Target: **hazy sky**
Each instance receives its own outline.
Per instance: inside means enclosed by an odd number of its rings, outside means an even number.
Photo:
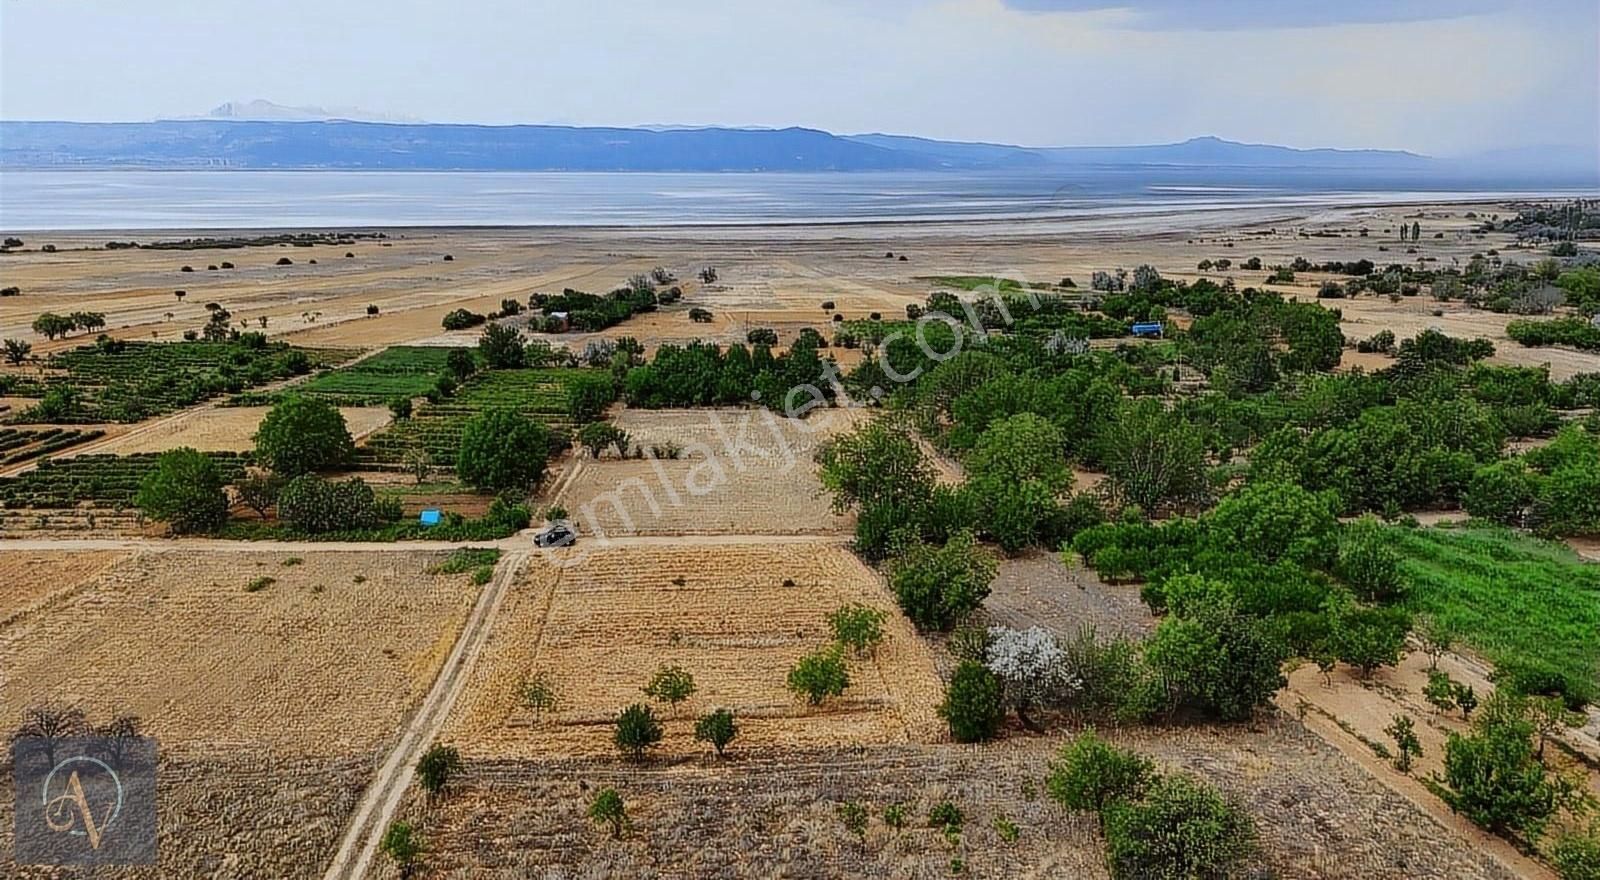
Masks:
[[[1038,145],[1166,142],[1203,134],[1296,146],[1405,148],[1440,155],[1540,144],[1594,145],[1600,138],[1600,4],[1593,0],[1013,0],[589,0],[555,3],[532,0],[144,0],[0,0],[0,117],[10,119],[133,120],[201,114],[223,101],[263,98],[282,104],[350,107],[441,122],[493,123],[802,125],[849,133],[875,131]]]

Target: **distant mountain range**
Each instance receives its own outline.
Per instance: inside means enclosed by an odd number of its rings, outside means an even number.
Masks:
[[[1245,169],[1307,169],[1346,173],[1463,175],[1492,170],[1530,170],[1539,159],[1524,150],[1472,161],[1435,159],[1403,151],[1300,149],[1200,137],[1173,144],[1112,147],[1032,147],[948,141],[884,134],[840,135],[799,127],[779,129],[659,126],[628,128],[516,125],[420,124],[325,118],[331,111],[252,102],[222,105],[205,118],[131,123],[0,121],[0,168],[147,168],[711,172],[734,171],[940,171],[1085,169],[1103,166]],[[1575,182],[1592,184],[1600,175],[1600,162],[1583,151],[1553,152],[1563,174],[1575,175]]]

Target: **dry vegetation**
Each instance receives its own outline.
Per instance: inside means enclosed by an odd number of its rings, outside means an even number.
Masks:
[[[505,601],[477,669],[443,737],[470,755],[503,757],[613,754],[610,721],[623,706],[648,700],[641,691],[658,665],[677,664],[694,675],[698,693],[668,717],[663,750],[679,754],[703,750],[690,736],[695,716],[716,707],[728,707],[739,717],[741,750],[926,740],[939,734],[933,707],[941,700],[930,652],[902,617],[892,614],[876,657],[850,661],[852,683],[842,698],[815,709],[807,707],[785,689],[785,676],[794,662],[830,639],[824,615],[843,604],[857,602],[888,610],[894,603],[877,577],[842,547],[812,542],[589,548],[583,561],[565,568],[535,559]],[[543,675],[558,696],[555,710],[538,715],[522,704],[520,686],[531,676]]]
[[[248,452],[254,447],[253,437],[259,424],[270,408],[264,407],[212,407],[195,410],[145,426],[95,450],[99,452],[126,454],[163,451],[181,447],[191,447],[203,452],[216,451]],[[339,409],[353,436],[360,438],[387,424],[392,416],[386,407],[347,407]]]
[[[46,698],[78,704],[93,721],[128,712],[143,719],[146,729],[167,744],[222,742],[333,757],[368,750],[390,737],[407,711],[431,683],[475,597],[465,578],[425,574],[437,554],[333,552],[294,556],[282,552],[218,553],[143,552],[101,573],[44,612],[29,615],[0,628],[0,729],[13,729],[26,706]]]

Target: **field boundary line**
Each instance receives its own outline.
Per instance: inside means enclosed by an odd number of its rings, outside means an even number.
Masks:
[[[400,806],[414,775],[416,761],[439,735],[458,696],[470,678],[470,672],[488,636],[509,587],[529,559],[527,552],[507,554],[481,595],[427,696],[418,706],[360,801],[337,851],[324,875],[325,880],[364,877],[370,868],[382,836]]]

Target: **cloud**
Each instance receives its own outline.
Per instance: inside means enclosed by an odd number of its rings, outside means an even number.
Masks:
[[[1588,0],[1323,0],[1314,3],[1297,0],[1005,0],[1008,7],[1029,12],[1114,12],[1123,28],[1154,30],[1238,30],[1306,28],[1354,24],[1380,24],[1445,20],[1533,7],[1567,8],[1581,15],[1586,7],[1590,18],[1594,17],[1594,4]]]

